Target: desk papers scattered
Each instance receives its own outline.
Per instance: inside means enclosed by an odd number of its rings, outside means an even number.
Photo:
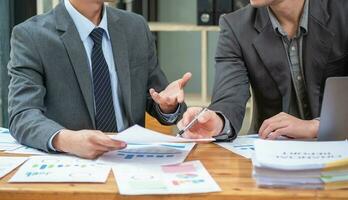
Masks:
[[[29,158],[25,157],[0,157],[0,179],[9,173],[20,165]]]
[[[129,195],[158,194],[177,194],[200,193],[217,192],[222,190],[220,188],[206,170],[200,161],[191,161],[176,165],[160,166],[148,166],[144,165],[139,167],[134,165],[122,164],[114,166],[113,170],[119,190],[120,194]]]
[[[115,151],[109,152],[100,157],[98,160],[99,161],[109,165],[113,165],[121,163],[132,163],[136,165],[142,164],[161,165],[165,165],[182,163],[186,158],[189,153],[195,145],[194,143],[167,143],[165,144],[154,144],[150,145],[144,144],[128,144],[127,148],[122,150]]]
[[[1,128],[0,139],[0,150],[13,150],[18,148],[22,146],[22,145],[17,142],[12,136],[9,132],[4,132],[4,130],[5,129]]]
[[[5,134],[9,134],[9,132],[10,134],[9,129],[1,127],[0,128],[0,134],[5,133]]]
[[[215,141],[215,139],[213,138],[201,139],[187,139],[180,137],[176,137],[168,135],[162,134],[158,132],[147,129],[137,125],[135,125],[131,127],[116,135],[110,136],[114,139],[123,141],[127,143],[147,144],[166,143],[182,143],[203,142],[208,142]]]
[[[222,142],[214,143],[226,149],[244,157],[250,159],[252,156],[254,152],[254,141],[255,141],[259,138],[258,134],[250,134],[252,135],[247,135],[239,136],[232,142]]]
[[[88,182],[101,183],[106,181],[111,168],[111,167],[105,165],[96,161],[86,160],[74,157],[62,156],[32,156],[27,162],[22,165],[16,173],[8,182]]]
[[[20,147],[12,150],[8,150],[4,152],[6,153],[21,154],[41,155],[50,155],[50,154],[40,150],[26,146],[22,145]]]
[[[48,154],[42,151],[26,146],[22,145],[15,140],[9,132],[8,129],[2,128],[0,126],[0,150],[4,150],[6,154],[7,153],[22,154],[42,155],[48,155]]]
[[[286,141],[279,141],[257,140],[255,143],[255,153],[252,159],[253,163],[253,175],[258,185],[264,187],[280,187],[314,189],[333,189],[348,188],[348,141],[320,142]]]

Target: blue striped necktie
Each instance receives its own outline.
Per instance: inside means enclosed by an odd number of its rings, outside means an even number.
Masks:
[[[111,84],[108,66],[105,59],[102,48],[102,38],[105,31],[101,28],[96,28],[89,34],[94,43],[91,56],[92,66],[93,81],[94,91],[94,97],[96,109],[95,122],[96,120],[96,129],[105,132],[117,132],[117,125],[114,107],[112,95]]]

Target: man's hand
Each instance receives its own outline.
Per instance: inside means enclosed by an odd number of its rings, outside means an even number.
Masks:
[[[198,120],[196,124],[195,124],[188,130],[183,134],[183,137],[188,138],[196,139],[205,138],[209,138],[217,135],[222,131],[224,124],[223,120],[213,111],[209,110],[205,112],[198,118]],[[179,121],[177,125],[180,130],[184,129],[194,118],[202,109],[203,108],[196,107],[192,107],[187,109],[187,110],[184,114],[182,120]]]
[[[67,130],[63,130],[54,137],[53,142],[53,146],[56,150],[76,155],[80,157],[90,159],[94,159],[109,151],[117,150],[125,148],[127,145],[125,142],[113,140],[107,135],[100,131],[92,130],[85,130],[77,131]]]
[[[191,79],[192,75],[191,73],[185,73],[182,78],[175,81],[169,84],[164,90],[159,93],[157,92],[152,88],[149,91],[150,94],[152,98],[159,106],[162,112],[167,114],[172,113],[174,113],[177,108],[179,104],[184,102],[184,88],[188,81]]]
[[[302,120],[282,112],[264,121],[259,130],[259,136],[264,139],[276,139],[282,136],[286,136],[286,137],[302,139],[315,138],[317,135],[319,127],[319,121],[314,119],[315,120]]]

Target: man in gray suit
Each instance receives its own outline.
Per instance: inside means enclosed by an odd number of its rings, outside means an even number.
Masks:
[[[257,110],[255,122],[261,138],[275,139],[282,135],[292,138],[316,138],[320,121],[319,118],[325,79],[332,76],[348,76],[348,1],[344,0],[250,0],[251,4],[245,8],[224,16],[220,20],[221,29],[216,54],[216,68],[215,85],[211,104],[208,111],[199,118],[198,123],[185,133],[186,137],[207,137],[214,136],[226,140],[233,140],[239,131],[242,124],[246,103],[250,96],[249,91],[249,85],[252,89]],[[190,122],[200,108],[190,108],[184,115],[183,120],[177,125],[181,128]]]
[[[192,75],[188,73],[180,79],[168,85],[167,79],[159,67],[155,50],[155,44],[150,31],[144,19],[138,15],[104,6],[104,0],[65,0],[48,13],[32,18],[14,28],[11,41],[11,59],[8,65],[9,74],[11,78],[9,89],[9,124],[11,133],[20,143],[49,152],[54,151],[65,152],[86,158],[94,158],[108,151],[124,148],[126,144],[121,141],[114,141],[103,132],[116,132],[121,131],[134,124],[144,125],[146,111],[156,118],[163,124],[172,125],[178,120],[185,109],[183,88]]]

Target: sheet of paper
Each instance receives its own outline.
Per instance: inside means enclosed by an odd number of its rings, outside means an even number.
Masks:
[[[98,161],[105,163],[109,165],[113,165],[121,163],[131,163],[139,165],[139,164],[146,165],[144,164],[151,165],[161,165],[176,164],[181,163],[185,160],[187,156],[194,146],[194,143],[169,143],[167,144],[154,144],[150,145],[146,144],[128,144],[127,148],[123,150],[109,152],[100,157]]]
[[[3,131],[6,129],[1,128],[0,133],[0,150],[13,150],[18,148],[22,146],[22,145],[17,142],[10,134],[9,132]]]
[[[10,134],[9,129],[1,127],[0,128],[0,134],[5,133],[5,134],[9,134],[9,132]]]
[[[202,142],[206,142],[215,141],[215,139],[213,138],[201,139],[187,139],[180,137],[176,137],[159,133],[142,127],[137,125],[135,125],[131,127],[116,135],[111,136],[112,138],[116,140],[120,140],[129,143],[149,144],[160,143],[183,143]]]
[[[127,195],[159,194],[180,194],[199,193],[218,192],[222,190],[206,170],[200,161],[190,161],[178,165],[160,166],[156,165],[152,166],[139,166],[127,164],[114,165],[113,170],[120,194]]]
[[[250,134],[252,135],[247,135],[239,136],[232,142],[222,142],[214,143],[226,149],[244,157],[250,159],[252,156],[254,152],[254,141],[258,139],[258,134]]]
[[[111,168],[99,162],[88,160],[82,159],[75,157],[56,155],[58,156],[33,156],[25,163],[19,169],[13,177],[8,182],[95,182],[102,183],[106,181]]]
[[[343,159],[348,158],[348,142],[346,141],[319,142],[317,141],[308,142],[300,141],[279,141],[259,140],[255,140],[255,153],[253,159],[253,165],[260,167],[266,167],[278,169],[292,170],[311,169],[318,169],[323,168],[326,163]]]
[[[26,146],[22,145],[19,146],[21,147],[11,150],[6,150],[5,153],[22,154],[39,155],[50,155],[50,154],[40,150]]]
[[[0,157],[0,179],[9,173],[20,165],[28,159],[27,157]]]

